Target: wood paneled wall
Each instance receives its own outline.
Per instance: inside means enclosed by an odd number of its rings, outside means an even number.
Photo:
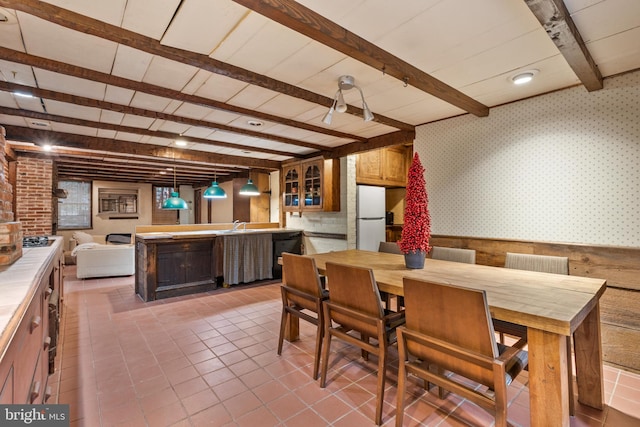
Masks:
[[[438,246],[471,249],[476,250],[476,260],[477,264],[496,266],[504,266],[506,252],[511,252],[559,256],[565,256],[569,258],[569,274],[586,277],[602,278],[607,280],[607,286],[633,290],[640,290],[640,248],[574,244],[568,243],[555,243],[497,239],[452,236],[433,235],[429,243],[433,246]]]
[[[471,249],[476,250],[476,264],[504,266],[506,252],[514,252],[544,255],[565,256],[569,258],[569,274],[573,275],[606,279],[608,287],[600,301],[603,357],[606,363],[628,370],[640,373],[640,359],[637,354],[640,345],[640,248],[554,243],[452,236],[434,235],[430,241],[430,245],[437,246]]]

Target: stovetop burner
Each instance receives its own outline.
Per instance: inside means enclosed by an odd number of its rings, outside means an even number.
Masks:
[[[23,237],[23,247],[27,248],[30,247],[45,247],[49,245],[49,240],[47,236],[29,236],[27,237]]]

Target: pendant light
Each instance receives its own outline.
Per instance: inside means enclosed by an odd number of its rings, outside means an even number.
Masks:
[[[256,185],[255,185],[250,177],[249,178],[246,184],[240,189],[239,193],[240,195],[249,196],[259,196],[260,192]]]
[[[226,192],[218,185],[217,180],[217,175],[214,174],[214,180],[211,186],[206,189],[203,194],[203,198],[208,199],[218,199],[227,198]]]
[[[171,192],[171,197],[165,200],[162,205],[162,209],[184,210],[189,208],[187,202],[183,199],[179,197],[179,192],[174,190],[178,189],[177,188],[176,180],[176,176],[175,157],[174,160],[174,165],[173,169],[174,175],[174,181],[173,192]]]

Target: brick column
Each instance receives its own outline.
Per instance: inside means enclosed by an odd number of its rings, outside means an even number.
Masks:
[[[51,159],[20,156],[18,157],[16,190],[16,220],[22,222],[23,236],[52,235],[53,212],[52,203],[52,183],[53,163]]]

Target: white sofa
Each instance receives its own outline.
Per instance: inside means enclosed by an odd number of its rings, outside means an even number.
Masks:
[[[76,232],[69,244],[73,247],[71,255],[75,260],[77,268],[76,275],[78,279],[132,275],[135,273],[135,248],[133,244],[105,244],[104,236],[91,236],[86,233]]]
[[[75,250],[76,262],[77,269],[76,274],[78,279],[117,276],[122,276],[133,275],[135,272],[135,256],[134,245],[112,245],[90,244],[79,245]]]

